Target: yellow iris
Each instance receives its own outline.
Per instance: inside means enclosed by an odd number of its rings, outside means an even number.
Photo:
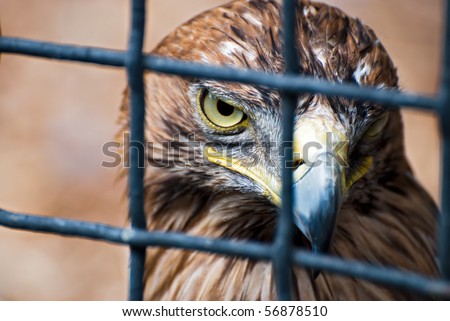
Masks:
[[[221,131],[225,130],[227,131],[235,129],[238,127],[245,125],[247,119],[247,115],[240,109],[222,100],[208,92],[206,93],[199,93],[199,103],[201,111],[201,115],[206,124],[215,129]]]

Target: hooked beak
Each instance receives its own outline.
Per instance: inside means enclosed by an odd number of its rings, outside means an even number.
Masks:
[[[325,152],[318,155],[311,164],[301,166],[308,166],[300,178],[294,181],[293,189],[294,197],[294,208],[293,219],[295,224],[307,238],[310,242],[311,246],[313,252],[327,252],[335,229],[336,221],[343,199],[343,194],[344,172],[342,167],[334,158],[334,154]],[[298,176],[294,171],[294,177]],[[296,171],[303,170],[298,168]]]

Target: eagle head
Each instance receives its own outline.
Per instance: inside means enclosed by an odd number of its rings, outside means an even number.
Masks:
[[[148,139],[153,145],[148,159],[152,165],[166,172],[170,178],[179,181],[166,187],[179,189],[189,194],[194,193],[223,196],[240,194],[239,200],[246,199],[255,206],[266,208],[263,220],[275,217],[281,202],[281,155],[288,152],[281,138],[281,102],[279,93],[264,87],[200,79],[188,79],[149,73],[148,78]],[[383,129],[390,126],[401,129],[398,115],[387,106],[340,98],[305,93],[299,96],[296,112],[293,148],[294,162],[286,165],[292,168],[294,180],[295,205],[294,220],[303,235],[307,237],[314,250],[321,251],[328,247],[339,210],[343,203],[361,183],[362,178],[401,151],[401,140],[388,140],[392,133]],[[284,69],[282,53],[280,6],[276,1],[236,1],[195,18],[172,33],[154,50],[154,54],[182,60],[256,70],[273,73],[282,73]],[[388,55],[375,34],[358,20],[349,18],[338,9],[303,1],[298,3],[298,50],[301,74],[340,83],[348,82],[360,85],[393,88],[397,86],[396,71]]]

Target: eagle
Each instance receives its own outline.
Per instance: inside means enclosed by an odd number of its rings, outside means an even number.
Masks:
[[[195,236],[272,243],[281,201],[281,97],[279,92],[262,86],[162,74],[149,71],[144,74],[146,90],[146,139],[145,210],[149,230],[179,232]],[[396,107],[353,99],[310,93],[298,94],[296,109],[292,164],[294,201],[293,222],[295,232],[292,240],[295,247],[368,263],[381,268],[391,266],[433,277],[438,275],[435,238],[438,215],[437,206],[415,178],[405,156],[401,114]],[[284,72],[281,3],[271,0],[236,0],[200,14],[180,26],[159,43],[150,54],[186,61],[279,74]],[[337,8],[321,3],[300,0],[296,3],[297,17],[296,47],[300,74],[328,81],[388,89],[398,89],[398,79],[393,62],[372,29]],[[146,252],[144,300],[277,300],[273,266],[270,262],[186,250],[151,247]],[[293,298],[297,300],[399,300],[424,299],[421,295],[379,285],[362,280],[323,272],[318,274],[300,265],[291,268]],[[130,95],[126,88],[120,111],[120,138],[129,131]]]

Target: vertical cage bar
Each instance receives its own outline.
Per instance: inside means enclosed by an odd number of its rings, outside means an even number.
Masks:
[[[440,118],[442,143],[441,182],[441,209],[442,213],[440,218],[439,243],[439,258],[441,273],[445,279],[450,279],[450,123],[450,36],[450,6],[449,1],[445,1],[445,36],[443,50],[443,59],[444,65],[442,73],[442,81],[440,91],[441,99]]]
[[[128,49],[126,59],[126,65],[128,76],[128,82],[130,90],[131,112],[129,157],[130,161],[129,176],[129,212],[131,220],[131,227],[137,229],[146,229],[146,222],[144,210],[144,190],[143,186],[144,178],[144,161],[145,157],[144,152],[145,104],[145,99],[143,75],[142,52],[144,38],[145,18],[145,0],[133,0],[131,4],[131,26]],[[130,247],[129,293],[129,300],[143,300],[143,280],[146,250],[145,247]]]
[[[278,220],[273,257],[277,289],[277,293],[279,300],[291,300],[291,289],[292,275],[291,267],[293,224],[292,220],[293,202],[292,183],[293,185],[292,168],[293,152],[292,148],[294,125],[294,113],[297,102],[297,96],[292,94],[282,93],[282,124],[283,128],[282,135],[281,157],[282,181],[282,203],[280,216]],[[282,13],[283,25],[285,73],[290,74],[298,73],[298,61],[296,45],[296,0],[285,0],[283,3],[283,9]]]

